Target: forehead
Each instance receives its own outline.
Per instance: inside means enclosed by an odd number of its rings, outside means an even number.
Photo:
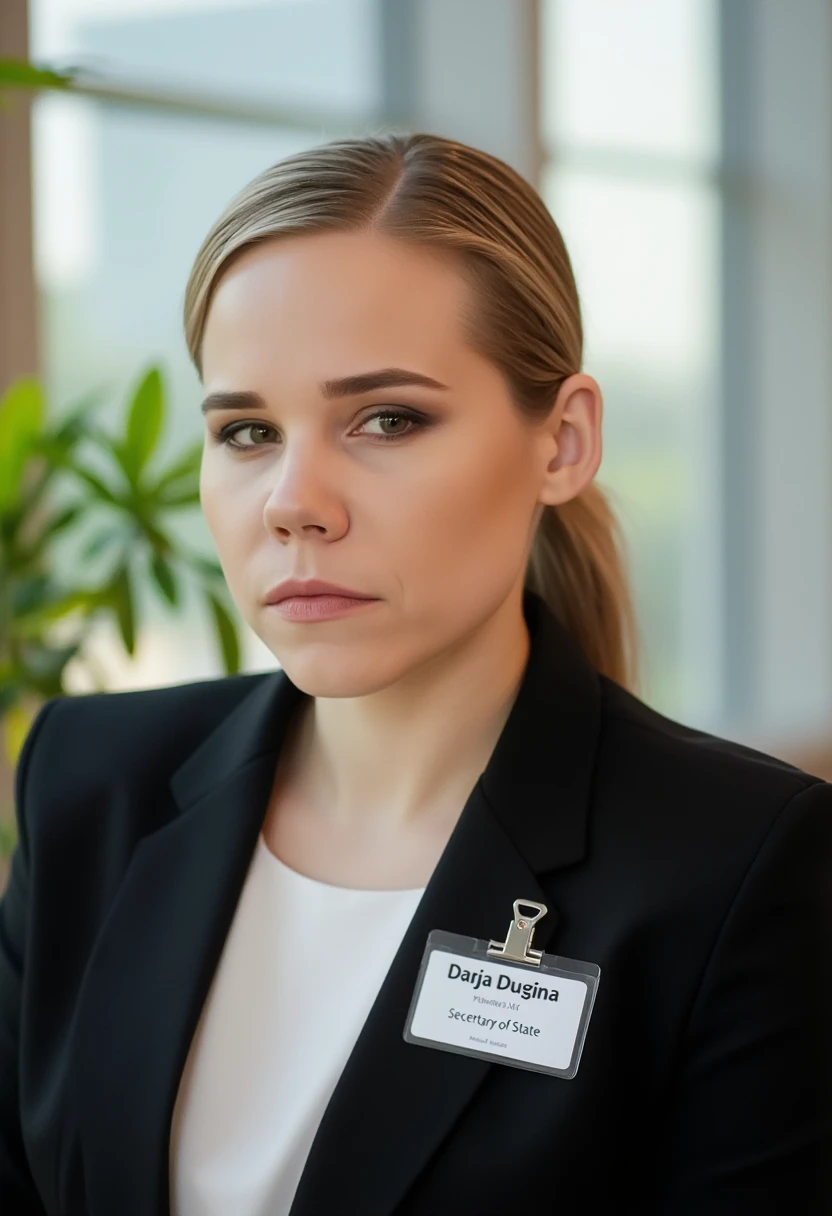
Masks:
[[[316,233],[272,240],[245,250],[222,276],[212,298],[203,339],[204,380],[267,364],[287,370],[312,360],[319,371],[322,359],[331,366],[423,363],[442,364],[459,355],[462,315],[470,303],[469,288],[458,269],[448,259],[382,235],[363,233]]]

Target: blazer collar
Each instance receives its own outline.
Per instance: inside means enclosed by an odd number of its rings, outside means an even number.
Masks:
[[[389,1216],[491,1069],[501,1065],[408,1044],[402,1033],[427,934],[436,927],[482,938],[504,937],[515,898],[543,900],[550,908],[535,930],[535,946],[546,949],[558,921],[537,876],[579,862],[586,852],[590,786],[600,724],[600,688],[597,674],[537,593],[526,589],[522,604],[530,635],[530,653],[521,685],[500,737],[464,808],[425,890],[324,1114],[292,1205],[291,1216],[317,1216],[322,1210],[361,1211],[362,1216]],[[136,846],[84,974],[75,1021],[70,1068],[90,1216],[169,1216],[169,1131],[180,1075],[230,926],[263,821],[280,746],[302,693],[281,670],[266,674],[171,776],[169,816]],[[333,924],[327,949],[346,948]],[[69,1211],[74,1196],[60,1197]],[[395,1109],[395,1119],[378,1113]]]

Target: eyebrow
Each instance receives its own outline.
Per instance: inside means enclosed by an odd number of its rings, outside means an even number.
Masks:
[[[448,386],[424,374],[400,368],[386,368],[355,375],[322,381],[318,386],[321,395],[328,400],[361,394],[377,389],[413,385],[447,391]],[[236,409],[266,409],[266,402],[258,392],[247,390],[210,393],[202,403],[201,410],[204,415],[213,410]]]

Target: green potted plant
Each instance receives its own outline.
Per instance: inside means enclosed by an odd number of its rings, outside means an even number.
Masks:
[[[127,654],[134,655],[137,631],[138,580],[148,580],[168,607],[175,610],[180,606],[183,577],[193,581],[203,596],[227,675],[239,672],[240,646],[221,566],[174,537],[170,526],[173,515],[198,504],[202,439],[159,468],[158,449],[167,410],[161,369],[151,365],[128,398],[119,434],[112,435],[94,420],[99,397],[86,397],[55,424],[47,420],[43,390],[35,378],[20,378],[0,397],[0,717],[6,761],[13,766],[37,708],[45,699],[68,692],[63,679],[68,663],[77,656],[81,659],[94,622],[106,615],[113,619]],[[59,576],[55,540],[73,539],[85,544],[71,579]],[[12,816],[0,818],[0,860],[9,855],[15,839]],[[105,571],[93,581],[84,575],[95,559]],[[93,514],[102,518],[92,537],[83,535]],[[70,491],[70,499],[59,506],[54,502],[57,487]],[[97,470],[89,462],[94,450],[103,467]]]

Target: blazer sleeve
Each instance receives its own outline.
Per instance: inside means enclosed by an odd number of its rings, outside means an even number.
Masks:
[[[23,1143],[20,1115],[19,1070],[19,1042],[21,1030],[21,1012],[29,905],[29,851],[25,807],[26,783],[34,749],[44,723],[58,699],[52,699],[41,706],[29,730],[18,758],[15,775],[15,802],[18,839],[11,858],[8,882],[0,904],[0,1212],[13,1213],[17,1216],[46,1216],[46,1210],[41,1202],[30,1171]]]
[[[656,1210],[661,1216],[783,1216],[828,1216],[832,1211],[832,908],[832,785],[819,781],[798,792],[781,810],[748,870],[718,935],[689,1016],[683,1057],[672,1094],[665,1142],[656,1146],[656,1164],[663,1178]]]

